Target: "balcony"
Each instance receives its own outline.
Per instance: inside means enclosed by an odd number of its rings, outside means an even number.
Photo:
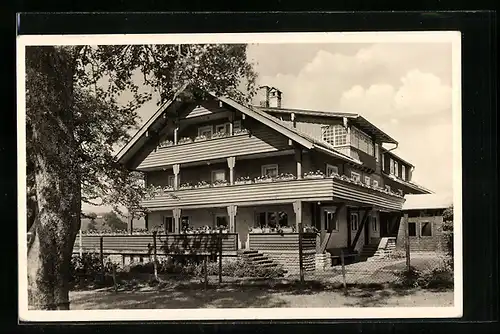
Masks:
[[[190,141],[183,143],[158,148],[150,153],[139,165],[136,169],[145,171],[154,169],[159,167],[187,163],[224,159],[230,156],[238,156],[279,151],[289,149],[288,140],[283,136],[278,136],[267,129],[262,127],[258,127],[250,133],[246,131],[235,135],[209,139],[198,141]]]
[[[242,184],[213,186],[208,185],[201,188],[191,187],[174,191],[157,190],[153,195],[143,201],[142,205],[153,211],[158,210],[170,210],[176,208],[224,207],[230,204],[245,206],[259,205],[275,203],[289,203],[296,200],[309,201],[324,201],[343,200],[356,202],[389,210],[400,210],[404,201],[401,196],[379,188],[375,188],[355,182],[344,176],[338,176],[326,178],[322,175],[311,175],[302,179],[274,180],[266,180],[259,182],[248,181]]]

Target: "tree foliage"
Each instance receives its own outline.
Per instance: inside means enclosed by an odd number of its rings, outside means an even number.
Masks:
[[[137,127],[137,108],[151,98],[151,92],[140,88],[146,86],[159,93],[161,103],[174,97],[179,88],[191,84],[219,95],[227,95],[242,102],[248,102],[254,95],[255,73],[247,60],[245,45],[138,45],[98,46],[26,46],[26,153],[27,159],[28,226],[33,236],[28,247],[28,296],[35,307],[45,309],[69,309],[68,276],[71,254],[77,232],[81,223],[81,203],[122,205],[133,211],[141,212],[140,199],[144,192],[140,174],[127,172],[114,158],[114,149],[130,139],[130,132]],[[126,103],[119,101],[125,91],[131,96]],[[193,91],[194,98],[199,98],[198,91]],[[135,79],[142,76],[142,83]]]
[[[112,211],[104,214],[103,217],[104,224],[113,232],[118,231],[123,231],[127,229],[127,223],[122,220],[116,213]]]

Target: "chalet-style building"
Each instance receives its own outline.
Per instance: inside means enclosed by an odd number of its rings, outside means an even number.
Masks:
[[[256,106],[244,105],[226,97],[213,96],[197,101],[186,101],[177,97],[162,105],[118,154],[118,159],[130,169],[145,172],[146,184],[156,188],[155,194],[144,200],[143,205],[150,210],[145,223],[149,229],[161,227],[163,233],[176,235],[194,230],[223,227],[237,239],[237,248],[259,251],[278,261],[296,263],[297,241],[297,227],[304,226],[306,232],[316,229],[320,234],[303,235],[310,257],[306,265],[314,265],[314,260],[342,248],[352,252],[362,252],[363,248],[378,244],[383,237],[396,236],[405,194],[429,193],[429,191],[411,182],[413,165],[399,158],[381,145],[397,146],[397,141],[360,115],[351,113],[291,109],[281,108],[281,92],[271,87],[263,87],[264,97],[262,104]]]

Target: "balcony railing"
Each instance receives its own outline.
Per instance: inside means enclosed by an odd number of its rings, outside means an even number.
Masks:
[[[177,208],[190,208],[218,206],[223,207],[231,203],[241,205],[258,205],[272,202],[281,203],[291,202],[295,200],[312,201],[330,201],[336,199],[342,199],[393,210],[400,210],[404,200],[400,195],[381,188],[368,186],[360,182],[356,182],[344,176],[335,175],[327,178],[323,175],[314,173],[298,180],[290,178],[278,180],[268,179],[253,181],[247,181],[232,185],[227,185],[195,187],[190,185],[176,191],[169,188],[164,189],[160,188],[143,201],[142,205],[152,210],[165,210]]]

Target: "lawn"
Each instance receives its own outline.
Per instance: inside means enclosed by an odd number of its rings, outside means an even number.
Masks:
[[[123,289],[116,293],[110,288],[95,290],[72,291],[70,295],[71,303],[71,309],[80,310],[103,309],[175,309],[198,308],[262,308],[285,307],[408,307],[453,306],[453,291],[449,290],[435,291],[419,289],[406,289],[402,290],[379,286],[361,288],[357,287],[350,287],[346,297],[341,289],[326,288],[322,286],[308,285],[301,288],[294,284],[262,285],[243,285],[227,283],[219,287],[213,285],[206,288],[200,283],[181,284],[174,282],[164,282],[161,286],[151,287],[146,285]]]

